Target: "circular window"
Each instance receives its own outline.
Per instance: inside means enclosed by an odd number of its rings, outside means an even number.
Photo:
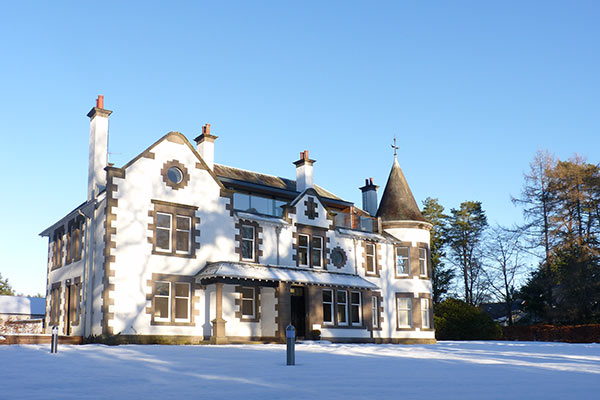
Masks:
[[[170,181],[176,184],[179,184],[183,179],[183,174],[181,170],[179,168],[175,167],[170,167],[167,172],[167,176]]]
[[[334,265],[339,268],[343,267],[345,264],[347,260],[346,254],[345,254],[344,250],[339,247],[337,247],[332,250],[331,256],[331,260]]]

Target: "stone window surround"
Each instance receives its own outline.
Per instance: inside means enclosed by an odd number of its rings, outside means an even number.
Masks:
[[[363,250],[363,261],[362,265],[366,276],[379,277],[382,264],[382,252],[380,243],[375,241],[367,240],[361,241],[361,246]],[[374,251],[373,259],[374,263],[374,272],[369,272],[367,269],[367,245],[372,243]],[[394,269],[395,267],[395,253],[394,255]]]
[[[407,292],[395,292],[395,301],[396,327],[396,331],[413,331],[417,329],[421,331],[433,331],[433,314],[431,304],[431,293],[417,293],[417,297],[415,297],[415,293]],[[397,298],[411,298],[411,327],[399,327],[398,321]],[[421,318],[421,299],[424,298],[429,299],[430,304],[429,321],[430,328],[423,328]]]
[[[237,232],[236,236],[235,234],[236,247],[234,251],[239,255],[239,260],[241,261],[258,263],[261,257],[263,257],[263,251],[262,249],[263,239],[260,237],[263,232],[263,228],[255,221],[244,219],[239,219],[237,223],[236,222],[234,226]],[[248,226],[254,227],[254,249],[253,260],[243,259],[242,250],[242,234],[241,230],[243,225]]]
[[[236,286],[233,291],[239,295],[235,300],[235,305],[239,307],[234,316],[242,322],[260,322],[260,286]],[[254,318],[248,318],[242,314],[242,289],[249,289],[251,288],[254,292]]]
[[[65,230],[63,225],[54,231],[52,243],[52,265],[51,270],[55,270],[59,268],[63,265],[63,258],[64,238]]]
[[[147,281],[146,286],[151,290],[146,296],[146,301],[150,302],[150,306],[145,308],[145,312],[151,316],[151,325],[162,326],[195,326],[194,317],[198,315],[198,313],[195,309],[195,304],[199,302],[199,298],[196,294],[197,285],[196,285],[194,276],[152,273],[152,279]],[[155,287],[155,282],[171,282],[170,296],[171,298],[170,305],[171,303],[170,317],[171,321],[155,321],[155,305],[154,301]],[[190,317],[188,322],[175,321],[175,283],[190,283],[189,311]]]
[[[322,321],[324,327],[328,329],[366,329],[363,306],[364,304],[364,291],[357,289],[329,287],[325,287],[320,289],[320,306],[322,309],[323,291],[328,290],[332,291],[333,297],[333,323],[326,323]],[[337,318],[337,291],[345,291],[347,296],[347,324],[339,324]],[[361,304],[359,309],[361,320],[360,324],[352,324],[350,320],[351,318],[351,292],[356,292],[360,293]],[[321,318],[323,315],[321,311]]]
[[[148,237],[148,241],[152,246],[152,254],[156,255],[171,256],[187,258],[196,258],[196,250],[200,249],[200,244],[195,240],[200,236],[200,232],[197,227],[200,223],[200,218],[196,216],[196,211],[199,207],[174,203],[152,199],[153,208],[148,211],[148,216],[153,218],[152,224],[148,224],[148,230],[153,234]],[[164,213],[171,214],[172,218],[171,235],[172,245],[170,251],[157,250],[156,245],[156,231],[155,227],[156,221],[156,213]],[[176,215],[191,217],[191,224],[190,253],[185,254],[176,252]]]
[[[382,329],[382,324],[384,321],[384,305],[383,298],[380,292],[371,292],[371,303],[373,298],[377,298],[377,310],[378,314],[377,317],[378,323],[378,327],[371,326],[371,329],[375,331],[381,331]],[[372,309],[372,303],[371,305],[371,311]]]
[[[80,261],[82,257],[83,243],[83,236],[84,218],[80,215],[68,222],[68,228],[66,232],[66,256],[65,265],[75,262]],[[74,256],[72,255],[73,251],[73,238],[76,233],[77,235],[77,244],[76,249]]]
[[[322,228],[300,224],[296,223],[296,232],[294,233],[293,248],[294,252],[293,256],[293,260],[296,261],[296,266],[300,268],[298,253],[299,234],[308,236],[309,249],[308,250],[308,268],[314,268],[312,264],[311,249],[312,249],[311,240],[313,236],[318,236],[322,238],[322,246],[321,250],[322,254],[322,266],[318,269],[326,270],[329,262],[329,251],[328,244],[330,240],[327,236],[327,228]]]
[[[431,275],[431,271],[430,252],[428,244],[424,242],[417,242],[415,247],[412,242],[398,242],[394,245],[393,256],[394,279],[409,279],[416,278],[425,280],[429,280]],[[408,247],[409,251],[409,275],[398,275],[396,265],[396,252],[398,247]],[[427,256],[427,275],[420,275],[419,250],[421,248],[425,248]]]
[[[339,269],[343,268],[345,265],[347,261],[347,256],[345,250],[340,247],[341,246],[337,246],[331,250],[330,259],[331,257],[331,263]],[[338,266],[333,260],[333,253],[335,252],[339,252],[342,258],[342,263]]]
[[[75,326],[79,326],[81,311],[81,292],[82,286],[81,281],[81,277],[77,277],[70,279],[65,280],[65,287],[70,287],[71,293],[71,304],[66,304],[69,299],[65,299],[65,305],[67,305],[70,310],[72,314],[67,318],[69,318],[71,327]],[[66,326],[67,316],[65,311],[65,326]],[[65,297],[67,292],[69,291],[65,291]],[[68,308],[65,306],[65,310]]]
[[[174,190],[182,189],[186,187],[190,179],[190,176],[188,171],[184,164],[174,159],[164,163],[162,168],[160,172],[162,176],[163,180],[166,185],[170,187]],[[178,168],[182,173],[182,180],[178,183],[172,182],[168,177],[168,170],[173,167]]]
[[[61,282],[55,282],[51,285],[50,296],[50,301],[49,326],[56,326],[60,325],[60,321],[62,312],[61,302],[62,298]]]

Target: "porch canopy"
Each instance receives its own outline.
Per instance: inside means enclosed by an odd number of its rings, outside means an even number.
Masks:
[[[214,262],[208,264],[196,275],[196,279],[203,281],[218,279],[229,279],[255,281],[280,282],[287,282],[299,284],[306,284],[326,286],[332,286],[374,290],[379,289],[378,286],[357,275],[352,274],[317,270],[304,268],[288,267],[249,263],[235,262]]]

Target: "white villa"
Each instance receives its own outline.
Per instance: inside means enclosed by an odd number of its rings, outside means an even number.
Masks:
[[[234,343],[254,341],[285,341],[285,327],[292,323],[301,339],[320,338],[333,341],[386,343],[434,343],[429,254],[430,226],[422,216],[395,157],[380,204],[372,178],[361,187],[363,201],[361,209],[313,183],[314,162],[305,150],[295,164],[295,181],[214,163],[216,138],[207,123],[193,145],[182,133],[169,132],[120,168],[108,163],[108,124],[111,111],[105,109],[101,95],[90,112],[89,172],[87,200],[42,232],[49,240],[47,276],[46,330],[58,325],[62,335],[81,336],[88,340],[127,343]]]

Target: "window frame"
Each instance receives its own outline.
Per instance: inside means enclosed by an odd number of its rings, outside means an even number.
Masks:
[[[197,207],[187,205],[171,203],[153,199],[151,201],[154,207],[149,214],[153,219],[153,223],[148,226],[151,233],[147,240],[152,244],[152,254],[156,255],[182,257],[185,258],[196,258],[196,251],[201,246],[196,240],[200,233],[197,227],[200,223],[200,219],[196,215]],[[159,231],[168,231],[169,243],[169,248],[159,247],[157,241]],[[177,235],[181,232],[187,232],[186,238],[188,251],[178,250],[178,242]],[[169,217],[170,223],[169,228],[157,226],[159,215],[165,215]],[[185,220],[189,226],[188,230],[179,226],[184,224],[179,220]]]
[[[175,302],[174,309],[175,313],[173,317],[174,322],[178,323],[183,322],[191,322],[191,300],[192,296],[191,289],[191,282],[174,282],[175,289],[173,294],[174,302]],[[187,318],[177,318],[177,305],[178,299],[186,299],[187,303]],[[187,296],[177,296],[177,285],[187,285]]]
[[[349,321],[350,323],[348,316],[348,292],[345,290],[336,290],[336,300],[335,298],[336,305],[335,309],[336,313],[335,315],[336,317],[336,321],[338,326],[350,326]],[[341,322],[339,316],[340,305],[341,306],[343,306],[343,309],[345,317],[345,322]],[[343,293],[345,298],[345,302],[340,302],[338,296],[339,293]]]
[[[424,329],[431,329],[431,321],[430,319],[431,311],[430,305],[431,303],[429,298],[420,298],[421,318],[421,327]],[[425,302],[425,306],[424,308],[424,304]]]
[[[154,309],[153,320],[157,322],[172,322],[172,303],[171,299],[172,295],[172,282],[163,280],[160,280],[155,282],[154,283],[153,303]],[[167,298],[167,305],[168,317],[157,317],[156,314],[157,307],[156,306],[156,298]],[[168,284],[168,295],[160,295],[156,293],[156,288],[158,283],[164,283]]]
[[[411,246],[405,245],[401,245],[399,246],[395,246],[395,260],[394,264],[395,274],[396,278],[404,278],[410,276],[410,272],[411,264],[410,262]],[[406,272],[400,272],[398,262],[400,256],[403,261],[405,258],[406,262],[404,265],[406,265]],[[398,252],[402,249],[407,249],[407,253],[406,257],[399,255]]]
[[[310,267],[317,269],[324,269],[323,262],[323,249],[324,241],[322,236],[314,235],[310,235],[309,249],[310,255]],[[313,253],[318,250],[318,255],[319,265],[315,265],[313,257]],[[320,246],[316,248],[313,244],[315,239],[318,239],[320,243]]]
[[[427,277],[428,275],[428,249],[425,247],[418,247],[419,257],[419,275],[422,277]],[[422,256],[421,252],[422,253],[423,251],[424,255]]]
[[[146,298],[150,306],[146,308],[146,314],[150,314],[150,325],[179,326],[195,326],[194,317],[195,305],[199,300],[195,292],[196,288],[195,277],[193,276],[169,274],[164,274],[152,273],[152,280],[147,281],[148,288],[151,289],[147,293]],[[168,308],[169,318],[156,317],[155,314],[157,309],[155,302],[158,282],[169,283]],[[187,306],[188,318],[177,318],[177,309],[176,311],[177,300],[181,300],[187,298],[188,302]],[[184,284],[188,284],[187,289],[188,297],[182,296],[177,296],[177,284]],[[157,295],[166,299],[167,295]]]
[[[371,299],[372,327],[373,329],[377,329],[380,328],[380,324],[379,305],[379,297],[375,295],[372,295]]]
[[[256,251],[255,247],[256,243],[256,230],[255,226],[243,222],[240,226],[240,255],[242,261],[256,261]],[[243,242],[245,241],[251,243],[250,249],[251,253],[251,257],[244,257],[244,249]],[[244,238],[244,228],[252,228],[252,233],[251,238]]]
[[[298,233],[297,253],[298,261],[298,266],[303,267],[309,268],[310,266],[311,261],[310,254],[310,245],[311,235],[302,233]],[[305,265],[301,261],[300,253],[300,249],[305,249],[306,261]],[[302,237],[306,237],[306,246],[301,246],[300,241],[301,236]]]
[[[413,330],[413,318],[412,314],[413,310],[412,297],[399,295],[397,292],[396,297],[396,320],[397,330]],[[400,319],[401,311],[407,313],[408,325],[400,324]],[[400,300],[406,301],[407,308],[400,309]]]
[[[323,325],[325,325],[329,326],[329,325],[333,326],[335,325],[335,321],[336,313],[334,303],[335,305],[334,290],[332,289],[322,289],[322,293],[323,321]],[[325,311],[326,304],[329,305],[331,320],[329,321],[325,321],[325,314],[324,309]],[[326,302],[324,296],[324,292],[329,292],[331,297],[331,301],[330,302]]]
[[[242,320],[252,320],[256,319],[256,303],[255,305],[256,287],[242,287],[242,290],[240,294],[240,312]],[[252,313],[250,314],[244,314],[244,302],[250,302]],[[251,291],[251,296],[249,297],[245,296],[247,293],[244,291]]]
[[[372,242],[364,242],[365,260],[365,271],[366,275],[377,275],[378,271],[377,270],[377,259],[376,244]],[[371,263],[371,271],[369,268],[369,260]],[[369,249],[372,249],[372,253],[369,255]]]
[[[173,247],[173,239],[172,235],[173,227],[173,214],[161,211],[157,211],[155,215],[155,250],[156,252],[169,254],[172,253]],[[159,247],[158,242],[158,230],[166,231],[168,232],[169,244],[168,248]],[[158,226],[158,216],[161,215],[169,217],[169,227],[167,228]]]
[[[362,326],[362,293],[359,291],[350,291],[350,300],[349,298],[350,308],[349,321],[351,326]],[[357,307],[358,309],[358,322],[354,322],[353,319],[353,308],[354,308]],[[352,300],[353,294],[358,294],[358,303],[354,303],[353,298]]]

